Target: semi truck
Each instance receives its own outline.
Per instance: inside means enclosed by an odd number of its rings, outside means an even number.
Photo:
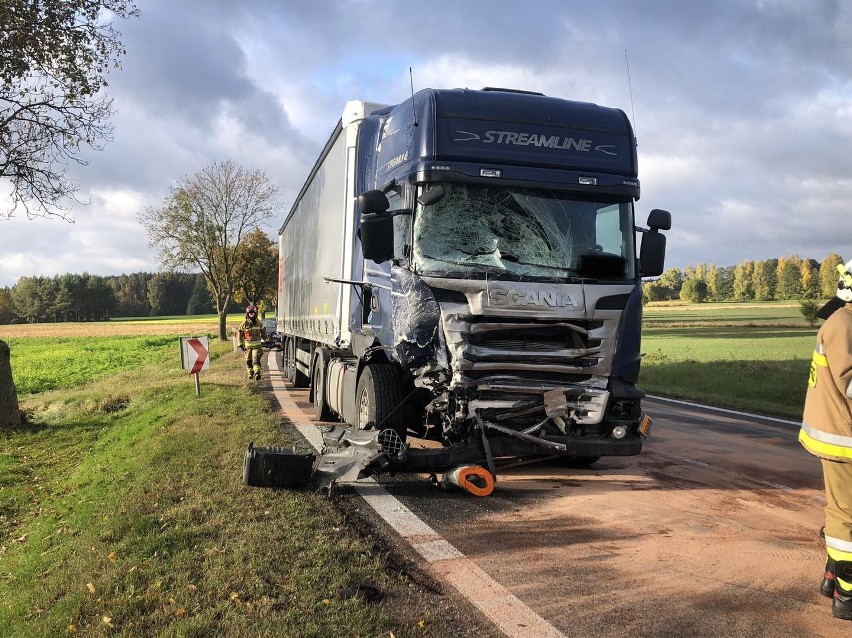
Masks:
[[[639,388],[642,278],[662,274],[670,213],[651,209],[646,228],[635,225],[634,208],[640,194],[635,136],[623,110],[520,90],[488,88],[481,90],[428,88],[393,106],[350,100],[279,230],[278,330],[282,337],[284,374],[295,387],[307,387],[318,420],[345,422],[351,444],[360,445],[373,432],[384,468],[439,472],[470,462],[494,468],[501,460],[558,457],[572,463],[589,464],[603,456],[638,455],[652,422],[642,410],[643,391]],[[413,438],[440,442],[414,450]]]

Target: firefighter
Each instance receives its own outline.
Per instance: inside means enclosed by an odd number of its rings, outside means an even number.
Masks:
[[[837,267],[841,274],[836,296],[817,313],[825,322],[818,332],[816,347],[810,369],[802,426],[798,439],[808,451],[821,459],[827,501],[824,534],[828,560],[820,593],[833,598],[832,612],[835,617],[852,621],[852,302],[852,261]]]
[[[262,341],[267,338],[267,333],[262,321],[258,317],[258,312],[256,307],[250,303],[245,310],[246,320],[238,327],[240,348],[246,353],[246,366],[248,370],[248,378],[260,380],[261,376]]]

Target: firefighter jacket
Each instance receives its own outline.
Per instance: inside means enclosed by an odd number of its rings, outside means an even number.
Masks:
[[[265,327],[262,322],[257,317],[254,321],[247,319],[238,327],[239,337],[239,346],[249,348],[255,347],[259,348],[267,337],[267,332]]]
[[[852,304],[847,304],[830,315],[817,334],[817,343],[810,369],[802,426],[798,439],[808,451],[823,459],[852,463]]]

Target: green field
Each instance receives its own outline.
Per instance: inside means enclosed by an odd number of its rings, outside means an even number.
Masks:
[[[11,350],[14,378],[20,398],[55,388],[76,386],[120,370],[130,370],[147,364],[165,360],[170,356],[179,355],[178,335],[150,337],[131,336],[97,337],[62,337],[47,339],[14,338],[7,340]]]
[[[808,369],[818,329],[807,326],[797,304],[787,303],[647,304],[644,313],[642,346],[643,358],[639,384],[650,393],[693,400],[793,419],[800,418],[804,399]]]

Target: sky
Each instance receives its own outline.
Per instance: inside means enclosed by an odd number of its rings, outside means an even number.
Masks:
[[[107,275],[162,269],[136,214],[146,206],[158,207],[178,180],[224,159],[265,172],[280,191],[281,213],[265,230],[273,238],[349,99],[396,105],[410,95],[412,68],[414,89],[506,87],[620,108],[632,119],[638,142],[641,197],[636,206],[638,224],[656,207],[671,211],[666,268],[707,262],[721,266],[791,255],[821,260],[832,252],[852,260],[852,146],[852,3],[826,0],[583,0],[431,0],[425,3],[370,0],[140,0],[141,17],[117,23],[126,49],[120,70],[110,72],[108,94],[114,99],[113,139],[103,151],[85,153],[89,165],[71,168],[83,204],[72,206],[73,224],[57,219],[29,219],[22,213],[0,223],[0,287],[14,285],[20,277],[84,272]]]

